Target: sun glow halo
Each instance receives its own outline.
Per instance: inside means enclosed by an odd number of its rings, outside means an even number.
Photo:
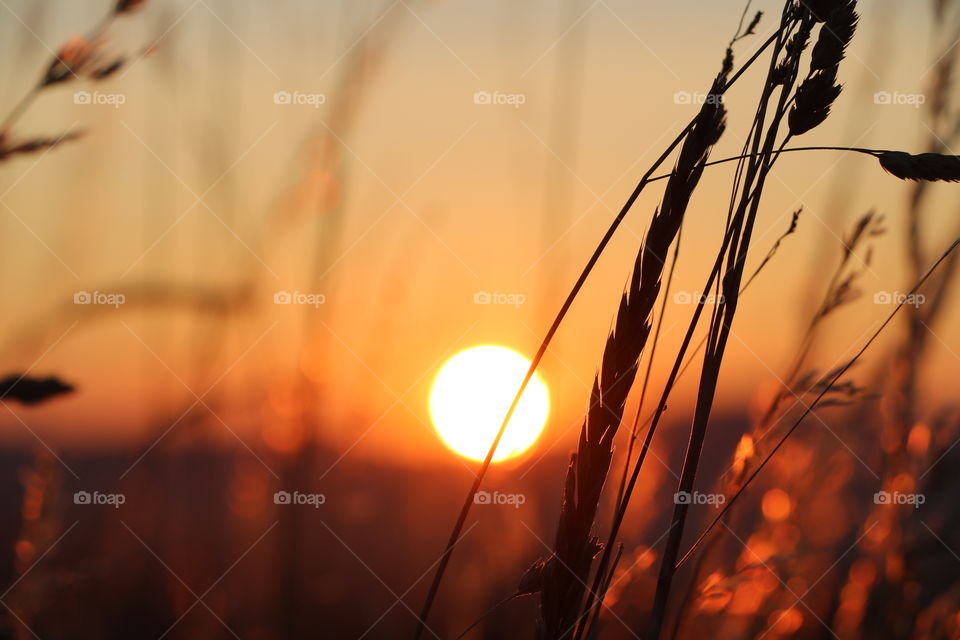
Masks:
[[[430,397],[430,411],[435,428],[445,444],[460,455],[476,460],[483,460],[530,365],[525,357],[505,347],[493,346],[478,346],[463,351],[449,359],[439,372],[433,385]],[[536,441],[543,429],[549,412],[549,397],[546,385],[536,373],[526,389],[496,450],[493,460],[498,461],[518,455],[527,449]]]

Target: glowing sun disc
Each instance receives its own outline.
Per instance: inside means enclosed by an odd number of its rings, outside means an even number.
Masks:
[[[478,346],[459,353],[447,361],[438,374],[430,394],[430,413],[437,432],[446,445],[460,455],[476,460],[483,460],[530,365],[525,357],[507,348],[496,346]],[[546,385],[536,373],[527,387],[495,452],[493,460],[498,461],[520,454],[535,442],[543,430],[549,411],[549,397]]]

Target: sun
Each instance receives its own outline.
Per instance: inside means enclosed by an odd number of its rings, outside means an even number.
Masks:
[[[461,352],[448,360],[440,370],[433,385],[430,397],[430,413],[436,429],[444,443],[459,455],[476,460],[484,460],[510,405],[530,365],[530,361],[508,348],[497,346],[477,346]],[[549,411],[549,395],[545,383],[536,373],[528,385],[495,452],[493,460],[498,461],[518,455],[530,447],[542,433]]]

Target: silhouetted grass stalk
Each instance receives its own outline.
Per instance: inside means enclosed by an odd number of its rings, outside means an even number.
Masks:
[[[960,239],[956,239],[946,250],[928,269],[924,275],[915,284],[856,354],[842,367],[835,372],[817,395],[757,467],[747,478],[742,485],[724,504],[720,511],[698,537],[688,550],[675,564],[675,568],[682,566],[702,544],[711,531],[733,506],[751,483],[793,433],[814,410],[836,383],[863,355],[876,340],[904,306],[908,304],[907,300],[921,288],[947,258],[951,256],[960,244]]]
[[[883,168],[896,177],[901,179],[915,181],[921,184],[938,181],[955,182],[960,181],[960,156],[936,153],[911,154],[899,151],[837,146],[810,146],[778,149],[777,154],[801,151],[830,151],[853,152],[871,156],[877,159]],[[740,160],[755,158],[757,154],[744,154],[709,162],[706,166],[710,167]],[[653,182],[670,178],[672,174],[663,174],[650,179]]]
[[[76,36],[66,41],[54,55],[40,79],[14,106],[0,124],[0,161],[14,155],[31,153],[55,147],[62,143],[80,137],[77,133],[67,132],[55,137],[36,137],[17,144],[11,144],[9,140],[12,128],[30,108],[43,91],[53,86],[85,77],[94,81],[101,81],[115,74],[129,61],[125,56],[105,61],[101,59],[101,44],[105,33],[119,16],[135,11],[145,5],[148,0],[118,0],[110,11],[84,37]],[[138,53],[138,57],[146,55],[153,49],[146,47]]]
[[[793,388],[801,382],[800,372],[812,347],[819,328],[830,314],[855,298],[852,293],[855,280],[864,273],[864,269],[850,271],[848,267],[851,258],[861,242],[882,233],[881,218],[870,212],[856,222],[851,234],[842,241],[841,259],[833,274],[801,340],[797,355],[784,378],[783,387],[771,400],[767,409],[748,435],[742,436],[741,442],[747,437],[751,445],[749,454],[742,454],[739,444],[734,454],[732,464],[724,474],[723,482],[715,489],[715,493],[732,494],[741,486],[757,455],[755,447],[786,419],[787,411],[781,410],[782,401],[791,394],[796,398],[796,404],[802,404],[805,396],[821,388],[841,394],[850,394],[852,389],[842,384],[833,389],[821,379],[805,378],[810,385],[796,393]],[[681,601],[681,607],[673,621],[670,637],[677,637],[683,623],[692,617],[693,594],[711,548],[720,538],[715,536],[705,541]],[[741,294],[766,264],[784,237],[792,233],[796,226],[799,211],[794,214],[790,228],[774,245],[768,255],[741,290]],[[728,527],[733,511],[729,510],[720,521]],[[869,249],[866,261],[870,259]],[[855,387],[851,393],[859,391]],[[821,406],[828,404],[826,399]]]
[[[804,48],[813,17],[786,8],[783,15],[784,37],[796,26],[797,32],[790,42],[781,41],[774,49],[754,128],[748,138],[753,140],[753,157],[748,158],[740,201],[730,225],[734,232],[728,249],[721,251],[720,256],[726,255],[727,268],[718,285],[723,294],[717,301],[710,323],[691,433],[677,489],[680,494],[692,493],[727,342],[736,312],[741,280],[765,181],[776,159],[776,142],[782,121],[787,113],[788,97],[796,79],[801,54]],[[680,546],[690,504],[677,500],[662,558],[647,635],[651,639],[659,639],[666,617],[667,607],[675,569],[674,562]],[[774,109],[771,123],[764,137],[762,133],[768,110],[772,105]],[[786,52],[782,68],[778,63],[781,46]],[[781,84],[780,98],[774,103],[774,93]],[[787,76],[779,79],[774,76],[778,73]],[[797,93],[804,89],[802,84]]]
[[[579,629],[575,637],[580,639],[587,634],[583,623],[590,618],[590,612],[593,607],[600,607],[605,594],[600,591],[600,582],[599,578],[610,559],[609,549],[619,532],[631,497],[654,435],[666,408],[667,399],[677,379],[682,362],[705,306],[701,300],[697,305],[661,396],[652,422],[648,430],[622,499],[613,520],[607,542],[597,569],[597,575],[594,579],[594,587],[588,595]],[[732,241],[735,227],[731,211],[728,215],[728,225],[719,251],[704,291],[712,291],[720,275],[724,256]],[[777,32],[777,42],[772,56],[771,70],[782,48],[788,24],[782,20],[781,25]],[[760,192],[744,189],[749,195],[743,200],[743,208]],[[762,110],[758,107],[758,113],[754,120],[754,129],[761,120]],[[670,532],[674,531],[678,525],[675,520],[671,525]],[[736,189],[740,184],[739,174],[734,183]],[[755,147],[753,152],[747,156],[754,156],[758,153]],[[745,147],[751,142],[752,136],[747,139]],[[731,198],[731,210],[734,203]]]
[[[771,61],[768,80],[778,68],[776,64],[781,50],[787,48],[789,65],[780,68],[781,81],[784,85],[773,124],[766,137],[763,156],[772,160],[762,163],[752,158],[746,168],[741,202],[733,215],[734,201],[732,196],[727,231],[705,291],[712,290],[729,247],[727,275],[723,279],[724,295],[721,306],[730,298],[732,304],[719,308],[726,310],[728,327],[735,304],[750,234],[757,210],[765,176],[776,157],[773,147],[780,121],[786,112],[788,88],[793,84],[800,55],[806,42],[806,33],[787,43],[786,36],[800,23],[791,15],[794,10],[788,2],[785,7],[778,39]],[[709,335],[720,348],[711,358],[709,352],[705,360],[698,408],[685,467],[686,477],[681,478],[682,487],[692,483],[706,419],[716,382],[707,365],[718,371],[725,339],[723,328],[718,328],[720,315],[715,311]],[[597,571],[602,572],[609,555],[609,542],[615,539],[652,438],[666,405],[666,399],[676,379],[682,360],[699,320],[704,305],[698,304],[647,435],[620,507],[615,517],[606,549]],[[651,637],[656,637],[661,627],[672,572],[663,566],[651,623]],[[767,82],[748,141],[753,140],[750,157],[759,155],[760,131],[773,90],[779,83]],[[679,540],[686,511],[675,511],[669,534],[667,554],[672,553]],[[734,185],[734,193],[741,186],[740,165]],[[737,247],[733,243],[735,229],[740,240]],[[584,630],[582,624],[576,637],[582,637]],[[585,613],[589,613],[592,603],[588,601]],[[738,277],[731,280],[730,273]]]
[[[779,149],[783,149],[791,138],[815,128],[825,120],[840,91],[836,81],[837,71],[857,22],[854,1],[836,4],[822,27],[810,61],[811,70],[788,101],[787,96],[796,79],[798,66],[813,24],[824,19],[804,9],[785,10],[785,18],[796,23],[798,32],[785,47],[786,57],[781,66],[772,65],[761,103],[761,126],[776,85],[784,85],[758,160],[750,159],[746,182],[748,187],[756,182],[757,193],[761,193],[766,176],[780,153],[774,150],[778,131],[789,106],[788,132]],[[737,293],[760,199],[754,198],[745,221],[746,201],[744,197],[735,217],[734,226],[738,228],[738,246],[732,247],[727,257],[728,269],[723,281],[723,296],[716,306],[702,372],[695,415],[678,490],[686,493],[692,490],[725,348],[736,309]],[[654,604],[648,631],[648,637],[658,638],[666,617],[667,602],[689,506],[681,501],[676,506],[658,580]],[[753,131],[755,155],[760,139],[760,125]],[[899,166],[899,178],[914,173]],[[890,171],[888,164],[881,156],[881,164]],[[838,33],[843,34],[837,45]]]
[[[613,440],[622,421],[625,402],[636,377],[636,366],[650,333],[650,318],[660,293],[667,254],[677,236],[692,195],[698,185],[709,153],[725,129],[726,111],[720,99],[705,101],[680,151],[673,176],[668,182],[660,209],[654,214],[646,237],[636,259],[631,280],[621,299],[614,328],[607,339],[591,395],[591,403],[581,430],[579,445],[568,469],[553,556],[544,565],[539,636],[545,640],[566,638],[578,623],[586,584],[590,577],[592,561],[599,550],[597,540],[591,533],[613,452]],[[728,50],[722,69],[711,87],[711,99],[724,86],[733,66],[732,51]],[[606,579],[610,571],[602,570],[602,579]]]
[[[659,167],[686,137],[696,122],[695,116],[668,146],[643,176],[607,230],[585,266],[557,314],[532,360],[529,368],[482,463],[478,473],[466,497],[440,560],[418,618],[413,638],[418,640],[422,633],[446,569],[454,546],[460,535],[473,502],[473,496],[479,489],[488,470],[497,447],[522,395],[534,374],[559,327],[596,263],[632,206]],[[734,85],[771,44],[777,39],[779,32],[770,36],[717,93],[721,95]]]

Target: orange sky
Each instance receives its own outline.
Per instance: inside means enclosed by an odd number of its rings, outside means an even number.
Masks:
[[[0,171],[3,199],[13,213],[1,218],[6,269],[4,330],[7,367],[59,373],[83,390],[47,409],[17,412],[44,437],[73,444],[135,441],[202,395],[239,434],[299,414],[288,398],[299,366],[323,386],[324,435],[342,447],[357,442],[368,453],[445,451],[430,433],[426,408],[430,381],[445,357],[471,345],[497,343],[530,355],[583,262],[642,172],[697,108],[674,97],[706,89],[743,4],[604,0],[570,19],[549,3],[419,2],[378,24],[369,37],[390,39],[367,80],[345,72],[379,5],[241,7],[225,0],[204,6],[159,3],[117,32],[116,47],[158,36],[172,24],[157,54],[97,91],[125,96],[122,107],[74,104],[75,86],[52,91],[22,123],[23,131],[52,133],[73,125],[90,131],[87,139],[45,156],[6,163]],[[863,333],[890,310],[872,303],[875,291],[908,289],[901,266],[904,186],[864,158],[822,153],[784,156],[766,195],[755,242],[757,262],[803,203],[800,232],[788,241],[742,303],[718,402],[733,412],[786,365],[795,348],[812,278],[825,282],[839,253],[839,237],[852,219],[874,205],[886,213],[891,234],[876,243],[876,261],[864,278],[865,298],[833,324],[820,361],[831,366],[856,349]],[[875,104],[874,92],[923,93],[932,54],[924,47],[905,47],[897,61],[884,55],[884,38],[927,40],[925,16],[891,1],[865,3],[859,36],[841,73],[847,88],[832,119],[802,142],[916,150],[926,135],[922,108]],[[555,404],[546,440],[555,441],[577,424],[618,298],[660,191],[652,187],[638,202],[572,312],[542,368]],[[165,281],[227,295],[250,276],[252,311],[224,322],[154,307],[100,311],[93,321],[71,301],[76,291],[112,291]],[[691,206],[675,290],[701,290],[725,211],[730,169],[710,170]],[[41,45],[7,14],[1,29],[18,40],[6,45],[7,104],[32,82],[51,48],[90,18],[73,11],[36,23]],[[736,154],[757,86],[753,73],[729,96],[730,127],[714,156]],[[327,257],[313,263],[318,217],[343,220],[340,239]],[[663,355],[678,343],[691,308],[672,304],[664,329]],[[934,358],[939,371],[955,369],[960,336],[955,329],[937,332],[945,347]],[[318,309],[272,304],[276,291],[323,295]],[[339,163],[304,176],[306,162],[331,144],[339,149]],[[555,76],[558,59],[578,59],[581,77]],[[474,304],[482,292],[510,295],[523,304]],[[25,428],[9,415],[4,432],[26,442]],[[738,44],[737,59],[744,60],[760,38]],[[546,187],[565,196],[544,212]],[[349,101],[348,124],[336,119],[335,105]],[[276,104],[277,92],[285,92],[302,104]],[[504,104],[483,104],[476,92],[488,92]],[[689,24],[685,38],[675,38],[677,20]],[[676,400],[690,399],[690,377]],[[935,195],[950,212],[946,187]],[[658,390],[667,359],[653,379]],[[558,120],[571,137],[554,133]],[[956,326],[954,311],[942,326]]]

